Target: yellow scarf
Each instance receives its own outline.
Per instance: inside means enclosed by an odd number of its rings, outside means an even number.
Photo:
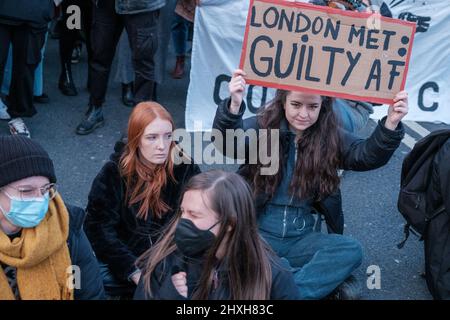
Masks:
[[[58,194],[49,204],[49,209],[44,219],[37,227],[22,229],[21,236],[12,240],[0,230],[0,262],[17,269],[17,283],[21,299],[26,300],[73,300],[73,290],[67,286],[68,279],[71,274],[66,272],[71,263],[67,242],[69,227],[69,214],[61,198]],[[0,300],[15,300],[14,295],[2,268],[0,266]]]

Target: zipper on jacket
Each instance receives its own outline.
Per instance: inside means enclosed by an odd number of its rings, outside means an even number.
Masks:
[[[292,203],[294,195],[292,195],[288,205],[286,205],[284,210],[283,225],[282,234],[282,238],[284,238],[286,234],[287,224],[287,209]]]
[[[291,205],[293,200],[294,194],[292,194],[288,205],[285,206],[284,213],[283,221],[282,238],[284,238],[285,237],[287,225],[287,207]],[[294,139],[295,154],[294,152],[295,157],[294,166],[294,168],[297,160],[297,151],[298,147]],[[291,147],[290,145],[289,147]]]

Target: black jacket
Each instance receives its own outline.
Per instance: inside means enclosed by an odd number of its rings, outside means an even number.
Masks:
[[[431,175],[431,182],[430,191],[428,192],[430,199],[426,202],[431,204],[430,212],[436,211],[440,206],[444,205],[447,215],[450,219],[450,139],[448,139],[442,146],[437,154],[433,160],[433,165]]]
[[[430,185],[427,191],[428,197],[427,202],[430,206],[429,212],[436,212],[439,207],[444,206],[444,211],[429,221],[424,235],[425,269],[425,276],[428,287],[434,299],[450,300],[450,138],[442,146],[434,158],[431,173]]]
[[[183,186],[190,178],[200,172],[199,166],[192,164],[174,165],[174,174],[177,184],[169,180],[161,194],[165,203],[173,209],[164,215],[162,219],[153,218],[150,212],[147,220],[138,219],[137,215],[140,205],[139,203],[129,207],[125,198],[126,186],[119,171],[118,162],[125,146],[124,142],[117,142],[115,148],[115,153],[111,155],[111,160],[105,164],[93,182],[88,200],[85,228],[88,237],[99,260],[108,265],[113,275],[119,280],[126,281],[133,272],[137,270],[135,266],[136,259],[148,249],[158,238],[160,229],[172,218],[177,208]]]
[[[15,25],[25,23],[36,29],[46,29],[54,14],[55,6],[53,0],[2,0],[0,3],[0,23],[11,24]]]
[[[105,294],[98,264],[96,257],[83,229],[83,224],[85,213],[81,208],[67,205],[67,207],[69,214],[69,234],[67,242],[71,258],[72,265],[80,267],[80,288],[74,290],[74,296],[76,300],[86,300],[105,299]]]
[[[143,278],[142,277],[135,292],[134,300],[145,300],[149,299],[158,300],[190,300],[203,271],[202,259],[188,264],[180,262],[180,253],[175,252],[167,257],[165,261],[157,266],[152,276],[151,285],[153,296],[152,298],[147,297],[144,290]],[[274,256],[271,263],[272,275],[272,284],[270,300],[299,300],[299,292],[294,280],[292,273],[284,266],[278,257]],[[229,300],[229,291],[226,266],[218,269],[217,275],[218,283],[217,288],[212,291],[209,298],[211,300]],[[187,276],[188,295],[187,299],[179,294],[172,282],[171,277],[175,269],[180,271],[180,265],[184,265],[182,269],[186,272]]]
[[[384,127],[384,118],[378,124],[371,136],[367,139],[361,139],[346,131],[341,130],[342,140],[341,152],[342,156],[341,162],[343,170],[365,171],[378,168],[386,164],[400,144],[404,134],[404,129],[401,122],[395,132]],[[225,136],[226,129],[241,129],[246,130],[251,129],[260,130],[256,116],[243,120],[242,118],[246,107],[244,101],[238,114],[232,114],[229,110],[230,99],[228,98],[221,103],[218,107],[213,124],[213,129],[217,129]],[[314,204],[315,209],[323,214],[330,230],[335,233],[343,233],[343,224],[342,203],[340,189],[333,194],[323,200]],[[238,141],[233,154],[227,156],[234,158],[236,157],[238,148],[244,148],[245,160],[245,164],[240,167],[239,173],[248,179],[249,159],[249,152],[248,139],[244,141]],[[283,147],[285,160],[287,158],[289,150],[288,127],[284,128],[280,128],[280,143]],[[256,206],[260,213],[270,199],[269,194],[260,194],[256,196]],[[224,145],[220,146],[216,145],[220,150],[224,151]]]

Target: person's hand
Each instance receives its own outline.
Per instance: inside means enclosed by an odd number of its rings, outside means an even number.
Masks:
[[[408,101],[408,93],[405,91],[401,91],[395,95],[394,100],[393,99],[394,104],[390,105],[388,111],[387,118],[385,123],[385,127],[391,130],[395,130],[400,122],[405,116],[409,112]]]
[[[173,275],[172,276],[172,281],[179,294],[184,297],[187,298],[188,291],[186,273],[184,272],[180,272]]]
[[[136,273],[131,276],[131,280],[137,285],[138,285],[141,275],[141,272],[138,272]]]
[[[240,109],[241,104],[245,93],[246,82],[244,78],[247,74],[242,70],[238,69],[233,72],[232,78],[229,84],[229,90],[231,98],[230,108],[230,112],[234,114],[238,114]]]

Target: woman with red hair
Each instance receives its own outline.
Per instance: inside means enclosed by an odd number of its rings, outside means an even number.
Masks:
[[[98,259],[103,267],[103,276],[106,292],[114,296],[131,297],[140,278],[140,270],[135,267],[135,260],[151,246],[158,237],[162,226],[169,222],[177,208],[182,187],[191,177],[200,172],[199,168],[187,158],[174,163],[174,156],[180,156],[180,151],[171,136],[175,128],[172,117],[164,107],[154,102],[142,102],[135,107],[129,118],[127,139],[116,143],[115,151],[93,182],[88,201],[85,229]]]

